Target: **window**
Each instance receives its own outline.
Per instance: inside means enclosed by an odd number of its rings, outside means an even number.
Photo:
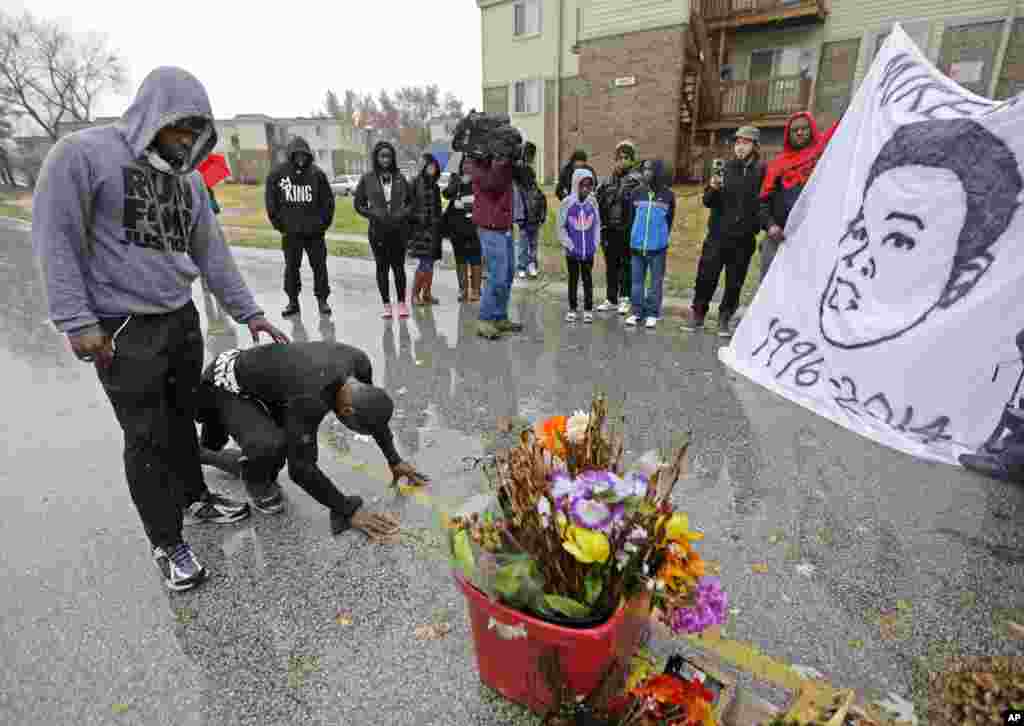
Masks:
[[[1003,21],[996,21],[957,26],[946,25],[940,56],[939,68],[960,85],[977,94],[984,96],[988,96],[988,87],[993,74],[994,56],[1000,40],[1004,25]]]
[[[860,38],[828,42],[824,43],[821,52],[816,91],[815,109],[820,114],[832,119],[840,118],[848,106],[853,93],[853,84],[860,47]]]
[[[521,36],[539,34],[541,31],[541,0],[519,0],[513,4],[514,36]]]
[[[315,128],[315,135],[319,137],[322,136],[322,128],[320,125],[316,125]]]
[[[541,109],[541,80],[524,80],[522,81],[516,81],[512,86],[512,112],[524,114],[531,113],[539,113]]]

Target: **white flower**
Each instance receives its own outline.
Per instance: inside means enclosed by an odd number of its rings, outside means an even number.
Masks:
[[[544,497],[539,497],[537,504],[537,510],[541,517],[543,525],[547,527],[550,521],[551,507],[549,500]]]
[[[582,411],[578,411],[568,419],[566,426],[566,435],[569,442],[574,444],[582,442],[585,436],[590,423],[590,415]]]

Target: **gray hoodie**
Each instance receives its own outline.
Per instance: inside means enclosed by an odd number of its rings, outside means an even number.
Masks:
[[[206,187],[195,167],[211,151],[217,139],[208,95],[199,81],[181,68],[161,67],[148,74],[132,104],[116,124],[87,129],[62,138],[47,155],[34,195],[33,246],[42,267],[48,297],[50,318],[61,333],[82,334],[97,324],[99,318],[168,313],[190,302],[192,281],[201,273],[222,305],[238,323],[263,315],[238,270],[213,213]],[[210,125],[197,139],[187,170],[173,174],[149,149],[160,129],[187,117],[203,117]]]

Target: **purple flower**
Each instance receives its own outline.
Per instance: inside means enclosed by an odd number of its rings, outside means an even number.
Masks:
[[[572,519],[577,526],[597,531],[604,531],[611,526],[613,515],[608,505],[598,500],[577,497],[572,501],[571,510]]]
[[[671,627],[675,633],[699,633],[715,625],[725,624],[728,605],[728,597],[721,587],[717,577],[704,577],[698,582],[695,607],[689,608],[680,608],[674,612],[671,621]]]
[[[648,483],[647,478],[640,473],[636,472],[632,472],[621,478],[616,477],[615,493],[621,498],[638,497],[643,497],[646,495]]]
[[[558,471],[552,477],[552,495],[556,502],[570,496],[575,492],[575,484],[572,478],[570,478],[566,472]]]
[[[581,474],[576,480],[577,493],[586,492],[587,498],[591,498],[595,495],[612,490],[614,484],[613,477],[614,475],[607,471],[600,471],[590,470]]]

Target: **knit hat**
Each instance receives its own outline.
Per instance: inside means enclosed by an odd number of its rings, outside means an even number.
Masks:
[[[631,160],[636,160],[636,146],[632,140],[623,140],[617,144],[615,150],[617,155],[620,152],[624,152],[627,157]]]
[[[740,128],[739,128],[736,134],[736,139],[741,138],[749,140],[755,143],[760,143],[760,130],[753,126],[745,126]]]

